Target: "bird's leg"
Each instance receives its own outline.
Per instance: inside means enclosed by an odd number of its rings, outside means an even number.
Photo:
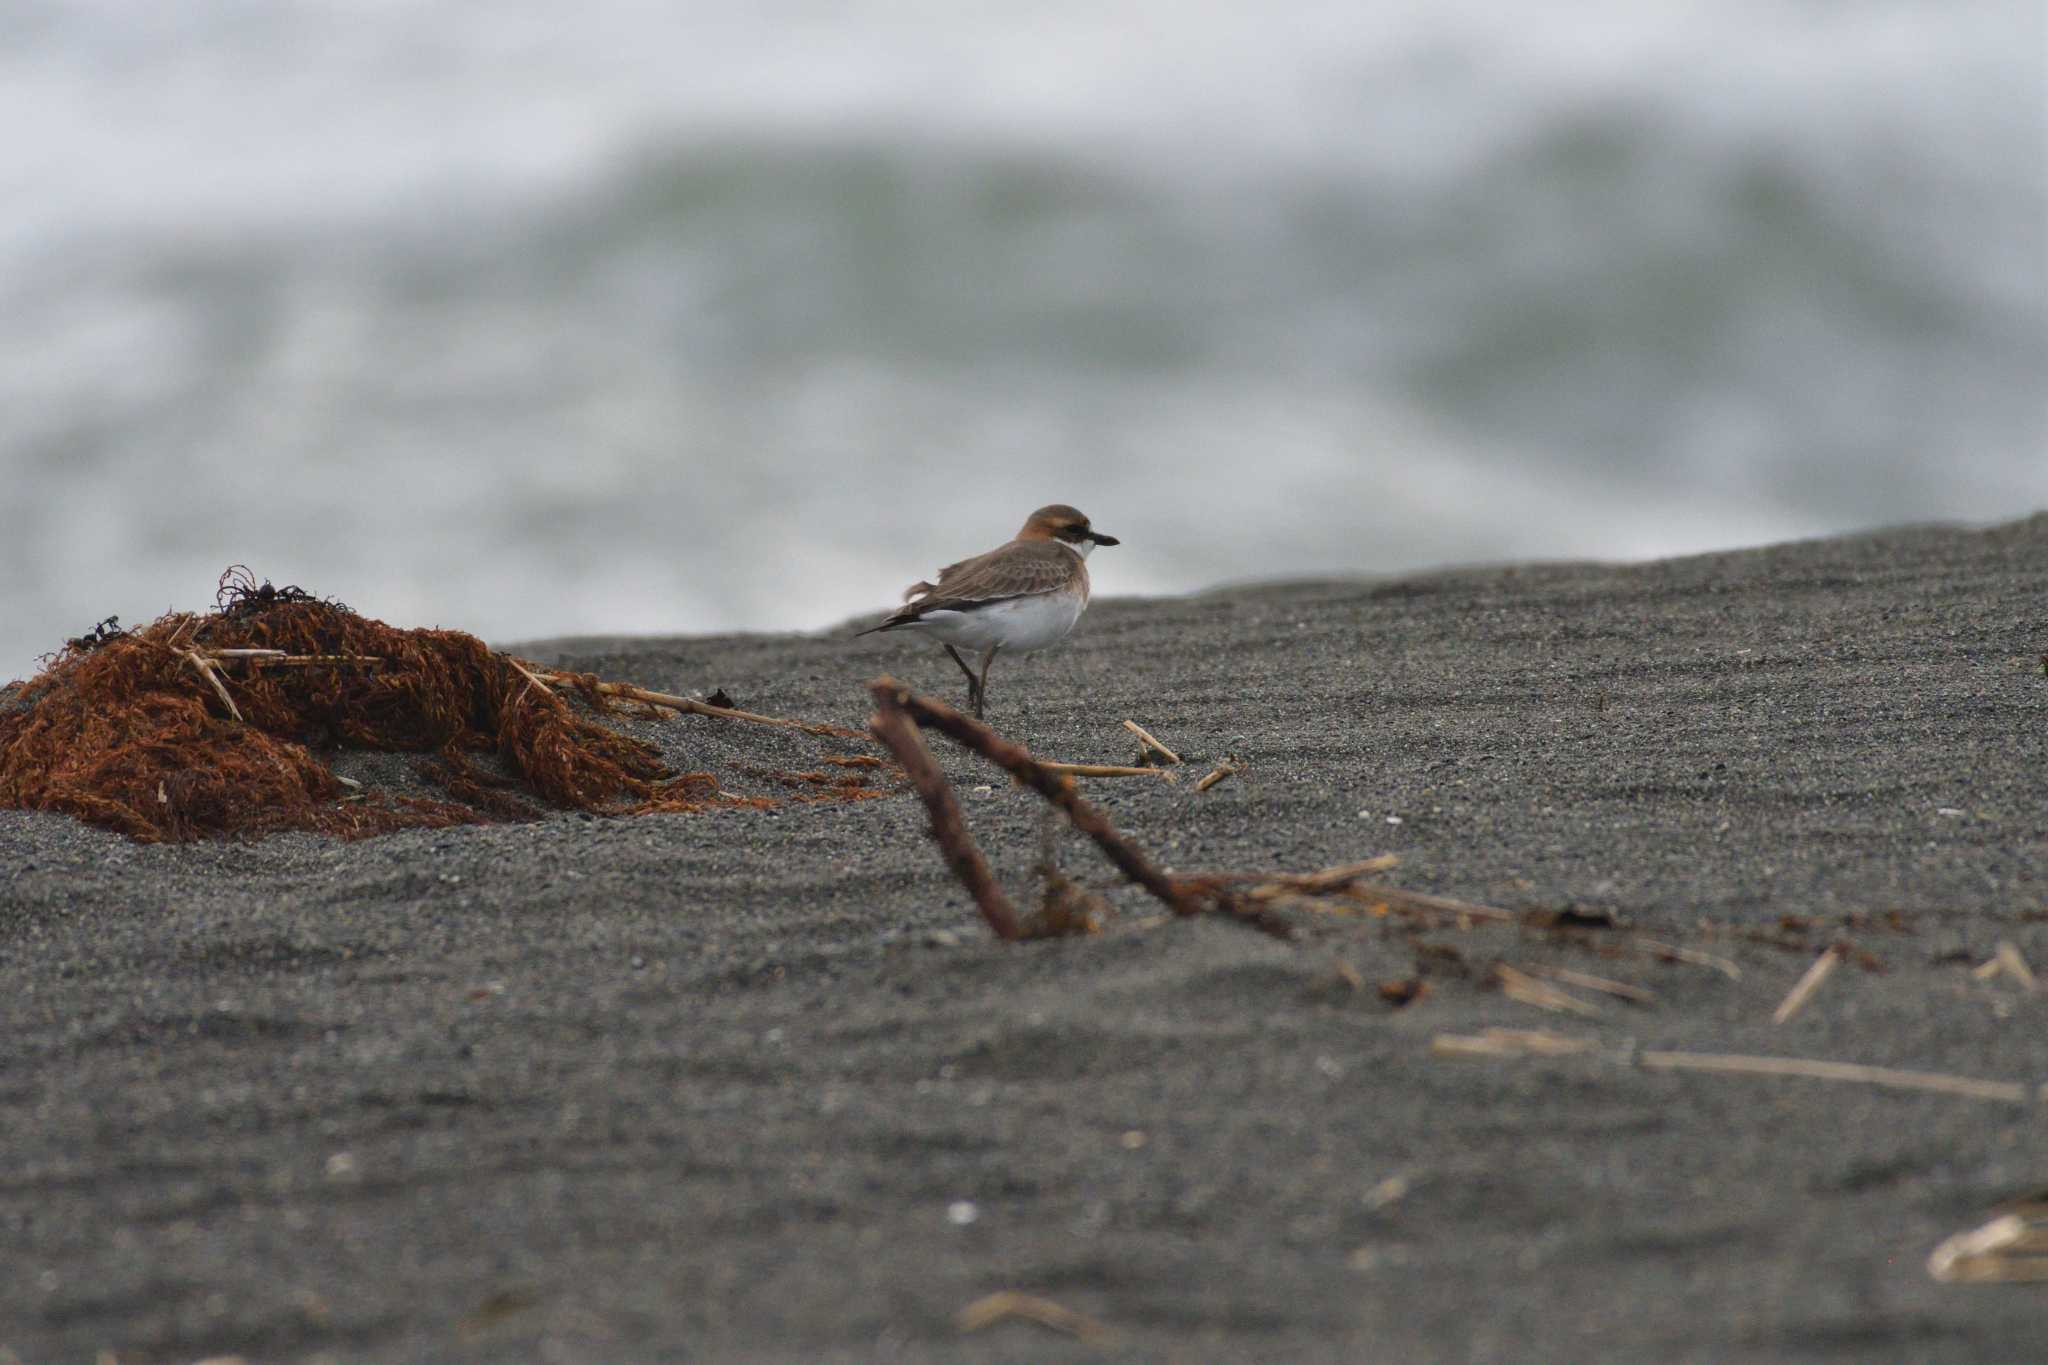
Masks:
[[[974,690],[974,706],[976,718],[981,718],[985,699],[988,672],[993,660],[1001,646],[998,644],[989,648],[983,658],[978,683]]]
[[[969,690],[969,702],[978,717],[981,713],[981,688],[982,684],[971,667],[950,643],[942,646],[967,678]]]

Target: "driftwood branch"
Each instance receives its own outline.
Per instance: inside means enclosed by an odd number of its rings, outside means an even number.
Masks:
[[[922,725],[939,731],[998,766],[1057,806],[1076,829],[1091,838],[1121,872],[1179,915],[1199,914],[1204,906],[1149,861],[1136,847],[1123,838],[1103,814],[1078,795],[1070,778],[1047,769],[1019,745],[1002,737],[987,725],[941,703],[914,694],[894,679],[885,676],[870,684],[870,691],[883,711],[894,706]]]
[[[1078,767],[1036,760],[1026,749],[952,707],[916,694],[886,675],[868,685],[878,711],[870,731],[894,753],[925,800],[948,862],[1002,938],[1017,936],[1016,919],[967,834],[957,803],[916,733],[917,726],[937,730],[1007,772],[1059,809],[1074,828],[1091,838],[1119,871],[1181,917],[1214,912],[1280,937],[1291,937],[1294,928],[1276,909],[1290,902],[1330,913],[1367,909],[1444,917],[1458,921],[1530,926],[1531,915],[1385,885],[1365,878],[1396,866],[1399,860],[1390,854],[1309,873],[1260,872],[1172,875],[1159,868],[1078,792],[1069,774]],[[1511,995],[1590,1012],[1596,1007],[1510,968],[1506,978]],[[1572,983],[1641,1002],[1650,993],[1596,977]]]
[[[877,690],[878,709],[870,721],[870,732],[889,750],[908,777],[929,812],[933,835],[955,876],[966,886],[992,931],[1001,939],[1015,940],[1023,934],[1016,912],[996,881],[983,855],[967,830],[958,801],[904,708]]]

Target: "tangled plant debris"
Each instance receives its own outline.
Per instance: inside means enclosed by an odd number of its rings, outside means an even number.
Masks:
[[[784,776],[788,796],[731,795],[710,772],[675,773],[654,746],[609,729],[592,717],[609,709],[614,686],[578,675],[541,675],[462,631],[394,628],[294,586],[276,588],[237,566],[223,576],[213,612],[168,614],[147,626],[123,632],[112,618],[66,646],[35,679],[9,690],[0,712],[0,807],[58,811],[146,842],[296,830],[359,837],[407,828],[536,818],[547,807],[609,813],[857,799],[882,793],[891,784],[862,765]],[[414,770],[446,799],[355,791],[318,756],[338,748],[424,755]],[[494,753],[502,773],[476,761]]]
[[[83,634],[65,641],[67,649],[78,652],[88,652],[128,633],[119,624],[119,616],[109,615]]]

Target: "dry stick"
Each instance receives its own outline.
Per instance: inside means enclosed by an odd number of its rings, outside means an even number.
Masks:
[[[1633,941],[1637,947],[1661,958],[1707,967],[1720,972],[1732,980],[1741,980],[1741,969],[1731,960],[1701,951],[1645,938],[1638,938]]]
[[[1599,1048],[1598,1039],[1564,1036],[1543,1031],[1490,1028],[1478,1035],[1438,1034],[1431,1040],[1431,1055],[1445,1056],[1506,1057],[1533,1055],[1545,1056],[1589,1052]]]
[[[1837,944],[1823,951],[1794,985],[1773,1013],[1772,1022],[1780,1026],[1793,1018],[1808,1002],[1838,966],[1845,951]]]
[[[1498,964],[1494,969],[1494,977],[1504,995],[1516,1001],[1552,1011],[1572,1013],[1586,1017],[1598,1016],[1600,1010],[1592,1004],[1505,964]]]
[[[1155,751],[1169,763],[1177,765],[1183,762],[1179,756],[1144,728],[1132,720],[1127,719],[1122,722],[1123,726],[1137,737],[1143,746]]]
[[[544,695],[552,697],[553,693],[547,681],[526,667],[516,657],[504,655],[505,661],[515,670],[527,678],[527,684],[513,700],[511,706],[515,710],[522,705],[527,694],[537,687]]]
[[[966,886],[985,920],[1000,939],[1016,940],[1022,933],[1017,916],[967,829],[957,799],[903,708],[877,691],[878,710],[870,721],[870,732],[887,747],[907,775],[928,810],[934,837],[957,878]]]
[[[200,676],[210,684],[236,720],[240,723],[244,719],[239,710],[210,661],[197,651],[188,649],[183,652],[184,657]]]
[[[1350,898],[1383,903],[1391,910],[1420,912],[1502,923],[1523,923],[1524,916],[1515,912],[1407,890],[1378,883],[1350,885],[1343,893]]]
[[[1241,765],[1227,760],[1220,763],[1205,776],[1196,783],[1196,792],[1205,792],[1227,778],[1241,771]]]
[[[2009,941],[2000,941],[1997,951],[1997,959],[2003,964],[2006,974],[2012,977],[2025,989],[2031,992],[2037,988],[2036,977],[2016,945]]]
[[[1657,998],[1655,992],[1645,988],[1564,968],[1544,965],[1529,965],[1520,969],[1528,974],[1598,992],[1640,1004],[1654,1004]]]
[[[1278,874],[1267,879],[1268,885],[1301,892],[1319,893],[1336,891],[1349,886],[1370,873],[1390,870],[1400,864],[1398,854],[1385,854],[1353,863],[1335,866],[1304,874]],[[1253,895],[1266,888],[1254,888]]]
[[[208,651],[209,657],[216,663],[225,658],[247,663],[253,666],[290,666],[335,663],[374,664],[383,662],[381,656],[371,656],[347,654],[314,654],[292,655],[283,650],[264,648],[215,648]]]
[[[312,655],[284,655],[273,657],[266,656],[245,658],[244,662],[259,667],[289,667],[343,664],[360,665],[379,664],[383,662],[382,656],[372,656],[337,654],[316,654]]]
[[[527,678],[532,686],[538,686],[546,693],[551,693],[550,679],[530,669],[520,659],[506,654],[503,658],[513,669]]]
[[[1230,872],[1208,873],[1192,879],[1215,887],[1255,883],[1245,894],[1261,898],[1289,894],[1324,894],[1342,891],[1356,880],[1370,873],[1389,870],[1399,865],[1399,855],[1385,854],[1359,862],[1335,866],[1308,873],[1263,872]]]
[[[2008,940],[2001,940],[1993,958],[1975,969],[1975,975],[1984,980],[2002,974],[2009,976],[2025,991],[2031,992],[2037,989],[2037,978],[2016,945]]]
[[[772,717],[737,709],[716,706],[696,699],[648,690],[627,684],[601,681],[595,684],[595,690],[603,695],[618,696],[675,711],[799,729],[808,733],[844,738],[860,738],[859,732],[835,725]],[[578,678],[557,672],[535,673],[508,657],[513,666],[536,682],[561,686],[579,686]]]
[[[1392,854],[1303,874],[1264,872],[1225,872],[1176,877],[1176,883],[1193,898],[1207,897],[1255,927],[1281,937],[1291,937],[1291,927],[1268,908],[1276,903],[1293,902],[1322,914],[1357,910],[1361,897],[1353,882],[1370,872],[1385,871],[1398,864],[1399,858]],[[1256,883],[1239,892],[1231,889],[1247,883]]]
[[[1100,1322],[1048,1299],[1013,1291],[999,1291],[977,1300],[960,1310],[955,1321],[962,1332],[973,1332],[1010,1318],[1022,1318],[1054,1330],[1065,1332],[1086,1343],[1106,1343],[1114,1339],[1115,1333]]]
[[[2036,1226],[2017,1214],[2004,1214],[1979,1227],[1949,1237],[1930,1254],[1927,1270],[1934,1279],[1945,1282],[2015,1282],[2048,1280],[2048,1228]]]
[[[1202,904],[1154,866],[1146,857],[1120,835],[1099,811],[1079,796],[1070,780],[1045,768],[1021,746],[998,735],[994,730],[946,705],[913,694],[895,679],[885,676],[871,683],[869,690],[883,710],[894,704],[921,724],[936,729],[1000,767],[1059,807],[1074,827],[1094,840],[1111,862],[1130,880],[1137,883],[1181,916],[1201,914]]]
[[[1382,870],[1398,862],[1396,855],[1384,855],[1364,863],[1296,877],[1266,873],[1244,874],[1213,874],[1188,879],[1194,882],[1220,885],[1260,878],[1264,883],[1245,892],[1246,899],[1260,901],[1288,897],[1329,901],[1339,899],[1388,911],[1431,914],[1455,918],[1509,924],[1523,924],[1525,915],[1493,907],[1425,894],[1377,882],[1347,881],[1342,874],[1357,874],[1367,870]],[[1321,885],[1313,884],[1319,879],[1328,879]]]
[[[1171,781],[1173,777],[1166,768],[1155,767],[1075,763],[1038,760],[1040,766],[1048,771],[1073,776],[1106,777],[1131,776],[1146,776],[1162,778]]]
[[[1508,924],[1527,924],[1529,914],[1412,891],[1376,882],[1358,881],[1330,886],[1326,892],[1355,901],[1384,905],[1388,910]],[[1733,962],[1708,953],[1648,939],[1630,937],[1635,946],[1660,956],[1715,969],[1733,979],[1740,979],[1741,971]],[[1646,990],[1579,974],[1565,975],[1565,969],[1530,970],[1619,997],[1650,1002],[1655,996]],[[1255,887],[1248,895],[1261,898],[1297,888],[1300,880],[1266,875],[1269,886]],[[1393,854],[1353,866],[1358,870],[1378,870],[1376,863],[1390,868],[1399,861]],[[1335,878],[1353,868],[1337,868],[1307,875],[1306,879]]]
[[[1734,1074],[1794,1076],[1955,1095],[1971,1098],[2026,1104],[2032,1099],[2025,1084],[1981,1080],[1938,1073],[1907,1071],[1858,1064],[1780,1057],[1654,1051],[1641,1053],[1637,1060],[1641,1066],[1661,1070],[1685,1070]]]

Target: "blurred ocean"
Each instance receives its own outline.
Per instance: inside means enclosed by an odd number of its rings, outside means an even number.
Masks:
[[[0,679],[112,612],[130,623],[204,603],[233,561],[401,624],[459,626],[498,640],[558,633],[814,628],[890,604],[912,578],[1006,536],[1035,504],[1070,500],[1125,543],[1093,563],[1100,593],[1164,593],[1238,580],[1530,557],[1645,557],[1930,518],[2003,519],[2048,505],[2048,11],[2034,0],[1581,0],[1580,4],[1260,5],[1194,0],[987,0],[983,3],[279,0],[5,0],[0,17]]]

